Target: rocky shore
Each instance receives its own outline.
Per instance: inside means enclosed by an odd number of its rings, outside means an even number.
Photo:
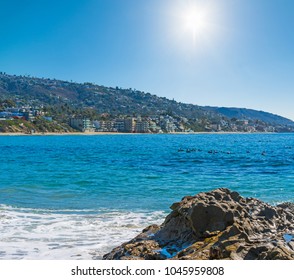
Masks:
[[[102,258],[109,260],[163,260],[167,259],[190,260],[198,259],[205,260],[214,259],[237,260],[241,259],[248,260],[294,260],[294,203],[283,203],[274,207],[255,198],[244,198],[237,193],[224,188],[213,191],[185,197],[179,202],[174,203],[171,207],[172,211],[166,218],[162,225],[151,225],[146,228],[135,238],[114,249]]]

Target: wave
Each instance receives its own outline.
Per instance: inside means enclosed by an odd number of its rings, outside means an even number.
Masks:
[[[53,210],[19,208],[1,204],[0,207],[0,259],[43,259],[66,260],[73,259],[77,260],[82,259],[101,259],[104,254],[108,252],[114,247],[134,237],[144,228],[152,223],[161,224],[166,213],[159,211],[148,212],[144,211],[140,212],[120,211],[107,211],[107,209],[79,210],[71,210],[67,209],[55,211]]]

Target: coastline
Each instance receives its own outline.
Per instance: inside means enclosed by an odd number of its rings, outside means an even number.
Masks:
[[[247,135],[262,134],[279,134],[276,132],[189,132],[185,133],[185,132],[163,133],[135,133],[113,132],[66,132],[62,133],[58,132],[51,132],[41,133],[39,132],[31,134],[18,132],[12,133],[14,132],[2,132],[1,131],[0,136],[83,136],[116,135],[200,135],[202,134],[207,135],[211,134],[212,135],[241,134]]]
[[[90,133],[84,132],[68,132],[60,133],[56,132],[38,133],[29,134],[27,133],[21,133],[19,132],[15,133],[11,133],[7,132],[9,133],[0,133],[0,136],[76,136],[81,136],[100,135],[119,135],[130,134],[134,134],[132,133],[124,133],[100,132],[88,132]]]

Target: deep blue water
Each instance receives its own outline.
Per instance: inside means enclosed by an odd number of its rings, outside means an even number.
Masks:
[[[86,136],[0,136],[0,204],[8,216],[13,212],[20,220],[18,213],[53,213],[62,215],[65,210],[69,218],[87,214],[106,215],[117,212],[122,217],[127,214],[135,215],[141,213],[144,219],[153,213],[168,212],[171,204],[184,196],[221,187],[226,187],[239,192],[245,196],[252,196],[274,204],[285,201],[294,201],[294,134],[197,134],[193,135],[110,135]],[[4,249],[3,258],[10,256]],[[43,216],[35,218],[42,220]],[[101,216],[103,221],[105,221],[105,216]],[[29,251],[26,256],[32,255]]]
[[[228,187],[247,196],[255,196],[270,202],[289,200],[293,201],[294,187],[294,134],[267,134],[241,135],[231,134],[229,135],[138,135],[70,136],[0,137],[0,203],[19,207],[61,209],[89,209],[98,208],[164,210],[175,200],[179,200],[183,196],[220,187]]]

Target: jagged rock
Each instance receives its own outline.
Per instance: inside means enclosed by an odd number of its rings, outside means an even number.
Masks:
[[[283,203],[276,206],[279,207],[289,211],[293,213],[294,213],[294,203],[287,202]]]
[[[174,203],[171,207],[172,211],[160,226],[154,225],[148,227],[139,235],[132,240],[114,249],[102,258],[106,259],[143,259],[147,260],[177,259],[183,260],[202,259],[231,259],[294,260],[294,203],[284,203],[274,207],[255,198],[244,198],[235,192],[222,188],[213,191],[191,196],[184,197],[181,202]]]

